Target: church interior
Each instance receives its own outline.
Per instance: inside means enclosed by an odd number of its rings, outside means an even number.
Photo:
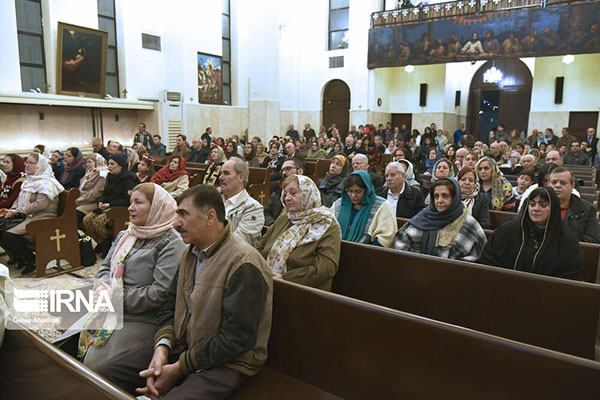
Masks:
[[[197,398],[275,399],[596,398],[600,395],[600,176],[600,120],[600,0],[359,0],[170,0],[4,0],[0,2],[0,300],[0,399],[58,398],[121,399]],[[47,310],[59,290],[92,293],[96,302],[101,288],[117,294],[119,287],[120,306],[93,329],[89,325],[99,312]],[[115,362],[121,373],[108,372],[112,362],[142,342],[151,348],[140,386],[125,385],[126,356]],[[188,203],[206,214],[192,224],[186,221]],[[198,200],[200,193],[220,203],[212,209]],[[167,385],[162,379],[175,364],[177,378]],[[232,270],[212,273],[214,261]],[[102,189],[87,189],[92,181],[102,180]],[[137,262],[127,277],[127,260]]]

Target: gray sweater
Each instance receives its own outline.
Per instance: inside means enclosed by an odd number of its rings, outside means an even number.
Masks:
[[[125,260],[125,268],[123,281],[124,289],[124,322],[132,321],[155,323],[158,310],[167,299],[169,289],[176,274],[181,258],[186,246],[180,236],[173,228],[155,239],[137,240]],[[117,244],[124,233],[122,230],[118,235],[98,272],[95,277],[94,287],[99,286],[101,282],[109,280],[110,270],[110,261]]]

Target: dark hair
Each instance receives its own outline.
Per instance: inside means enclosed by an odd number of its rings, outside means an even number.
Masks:
[[[161,136],[157,134],[156,134],[152,136],[154,137],[158,137],[159,139],[160,140],[161,140]]]
[[[42,154],[43,154],[45,150],[45,146],[43,144],[39,144],[34,147],[35,148],[36,148],[40,150]]]
[[[456,190],[454,185],[450,180],[446,179],[440,179],[433,183],[430,190],[431,196],[432,199],[435,192],[435,189],[440,186],[444,186],[447,187],[453,199],[456,195]]]
[[[178,136],[177,134],[177,137],[181,137],[183,141],[187,141],[187,136],[183,134],[179,134]]]
[[[224,223],[225,221],[225,208],[222,197],[214,186],[212,185],[199,184],[191,187],[182,193],[176,202],[179,204],[187,198],[191,198],[194,205],[199,213],[214,209],[217,215],[218,221]]]
[[[181,167],[181,160],[179,155],[173,155],[175,156],[171,156],[169,160],[169,163],[175,159],[178,161],[179,167]]]
[[[551,174],[555,169],[560,168],[559,166],[553,163],[546,163],[540,170],[539,174],[538,175],[538,180],[537,182],[539,186],[540,187],[544,186],[543,183],[546,176]]]
[[[80,153],[80,149],[76,147],[71,147],[66,150],[66,151],[70,152],[73,157],[78,157],[76,156]]]
[[[143,125],[144,129],[146,128],[146,124],[142,122],[139,122],[139,124]]]
[[[295,165],[296,169],[300,169],[304,170],[304,162],[298,158],[294,157],[286,157],[285,161],[284,159],[284,163],[287,161],[293,161]],[[283,163],[282,164],[283,166]]]
[[[550,174],[550,175],[558,173],[562,173],[567,172],[570,174],[570,181],[572,184],[576,184],[576,180],[572,172],[568,169],[562,167],[558,167],[558,168],[553,169]]]
[[[152,178],[153,176],[156,172],[154,165],[154,163],[150,161],[151,160],[146,157],[142,157],[139,161],[138,164],[139,166],[139,163],[143,162],[148,166],[148,170],[147,175],[148,179]]]
[[[539,196],[543,200],[549,203],[551,202],[550,197],[547,191],[541,187],[538,187],[531,192],[527,198],[528,203],[536,197]]]
[[[533,183],[535,180],[535,176],[533,172],[528,170],[523,170],[516,176],[518,177],[524,175],[526,175],[530,177]]]
[[[346,180],[345,187],[347,189],[348,189],[354,185],[356,185],[360,187],[361,188],[366,190],[366,185],[363,180],[359,174],[350,174]]]

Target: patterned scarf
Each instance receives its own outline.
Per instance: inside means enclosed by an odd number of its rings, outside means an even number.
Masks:
[[[488,157],[484,157],[478,161],[475,167],[476,174],[479,176],[478,169],[479,171],[479,165],[486,160],[492,166],[492,197],[491,201],[493,210],[501,210],[515,203],[516,199],[511,185],[500,170],[496,162],[492,159]]]
[[[113,289],[113,293],[120,293],[122,288],[124,272],[128,255],[138,239],[150,239],[158,237],[171,228],[175,220],[177,204],[165,189],[155,184],[151,184],[154,188],[153,200],[148,214],[148,218],[145,225],[138,226],[131,223],[117,244],[113,244],[114,250],[110,261],[109,284]],[[114,313],[91,313],[80,335],[78,350],[78,356],[81,360],[91,345],[99,347],[106,343],[117,326],[117,321]]]
[[[287,212],[288,217],[292,224],[274,243],[267,257],[267,263],[272,267],[272,272],[280,274],[287,271],[287,267],[286,262],[290,255],[296,247],[313,242],[321,238],[335,219],[330,210],[321,206],[321,200],[318,188],[310,178],[300,175],[294,175],[298,180],[301,196],[301,211],[294,213]],[[281,195],[281,200],[284,204],[285,189]]]
[[[473,191],[470,193],[465,193],[463,192],[461,193],[462,201],[466,208],[469,215],[472,215],[472,210],[475,203],[475,199],[479,193],[480,187],[479,181],[476,177],[475,179],[475,185]]]
[[[63,184],[67,181],[67,177],[70,175],[71,171],[72,171],[81,165],[83,161],[83,154],[80,149],[76,155],[74,155],[74,159],[72,163],[68,164],[65,166],[63,175],[61,178],[61,183]]]

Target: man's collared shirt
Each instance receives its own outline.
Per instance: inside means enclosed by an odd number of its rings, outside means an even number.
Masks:
[[[240,191],[240,192],[226,200],[224,200],[225,209],[226,213],[226,218],[228,218],[230,212],[234,207],[238,205],[238,201],[240,197],[244,190]]]
[[[391,189],[388,188],[387,198],[387,202],[390,203],[394,211],[395,212],[397,208],[397,203],[399,199],[399,198],[403,193],[406,187],[406,183],[404,182],[401,190],[398,196],[394,196]]]

